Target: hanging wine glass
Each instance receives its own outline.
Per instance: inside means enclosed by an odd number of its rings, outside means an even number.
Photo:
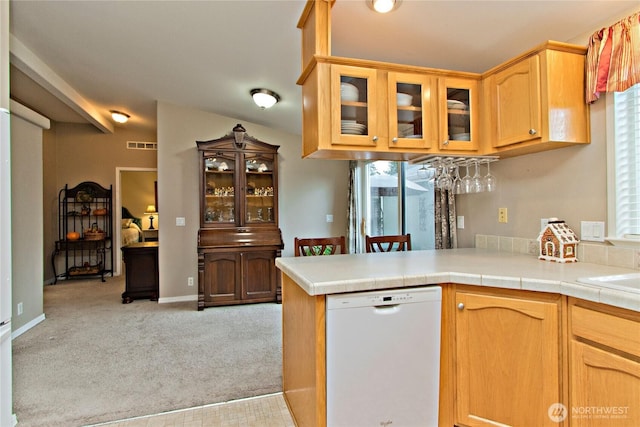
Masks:
[[[471,186],[472,188],[472,192],[475,193],[482,192],[483,190],[483,182],[482,178],[479,173],[479,161],[475,159],[474,163],[475,167],[475,173],[473,177],[472,178],[472,182]]]
[[[483,178],[485,190],[489,192],[494,191],[495,191],[497,182],[495,176],[491,175],[490,168],[490,161],[491,163],[490,159],[487,163],[487,173]]]
[[[467,161],[465,165],[466,167],[466,173],[464,177],[462,179],[462,189],[463,189],[462,193],[471,193],[472,191],[472,178],[469,173],[469,161]]]
[[[456,165],[455,168],[454,177],[452,185],[452,190],[454,194],[461,194],[464,192],[464,188],[462,180],[460,177],[459,170],[459,165]]]

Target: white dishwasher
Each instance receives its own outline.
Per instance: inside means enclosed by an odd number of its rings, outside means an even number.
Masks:
[[[430,427],[438,424],[441,307],[442,291],[439,285],[409,289],[353,293],[327,296],[326,315],[327,405],[327,427],[333,427],[380,427]]]

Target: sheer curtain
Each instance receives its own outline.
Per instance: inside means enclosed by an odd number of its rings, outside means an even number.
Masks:
[[[586,100],[588,104],[597,100],[601,92],[622,92],[640,82],[640,11],[610,26],[595,32],[590,38],[586,61]]]
[[[450,249],[457,248],[457,232],[456,219],[455,196],[453,191],[436,189],[434,190],[435,194],[435,249]]]
[[[347,239],[348,253],[357,253],[361,243],[360,244],[361,237],[359,231],[358,223],[360,218],[359,205],[360,182],[358,174],[358,162],[351,160],[349,163],[349,177],[348,200],[348,209],[347,216],[348,220],[347,227]]]

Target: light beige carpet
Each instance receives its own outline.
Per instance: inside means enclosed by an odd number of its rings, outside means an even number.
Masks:
[[[138,299],[130,304],[122,304],[120,296],[124,289],[124,279],[116,277],[105,281],[67,281],[44,288],[44,308],[46,320],[13,341],[14,411],[21,427],[38,426],[77,426],[138,416],[281,391],[281,306],[274,303],[208,308],[203,311],[196,311],[196,302],[164,304]]]

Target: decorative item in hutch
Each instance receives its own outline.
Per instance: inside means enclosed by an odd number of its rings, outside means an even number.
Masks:
[[[218,139],[206,141],[196,141],[200,158],[200,228],[198,232],[198,311],[211,306],[276,301],[281,302],[280,279],[275,266],[275,258],[280,256],[284,246],[278,224],[278,206],[277,151],[279,146],[269,144],[247,135],[241,124],[234,127],[232,132]]]

